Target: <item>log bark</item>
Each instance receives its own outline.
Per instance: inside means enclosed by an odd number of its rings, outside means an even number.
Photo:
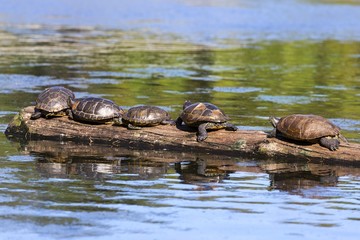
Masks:
[[[315,162],[321,162],[329,164],[343,164],[360,165],[360,144],[352,143],[348,145],[342,143],[337,151],[331,151],[317,144],[307,144],[291,142],[273,138],[268,138],[266,133],[262,131],[254,131],[240,130],[235,132],[223,130],[211,131],[208,137],[205,141],[200,143],[196,141],[196,131],[185,126],[180,129],[174,126],[161,125],[154,127],[146,127],[140,130],[129,130],[125,127],[100,124],[87,124],[74,121],[66,117],[58,117],[60,118],[30,120],[30,116],[34,110],[34,106],[29,106],[20,111],[12,120],[4,133],[10,138],[15,138],[21,141],[29,142],[39,140],[49,140],[63,143],[70,142],[75,142],[93,146],[93,144],[122,149],[153,150],[171,153],[175,152],[182,153],[209,155],[224,157],[230,157],[266,159],[287,159],[293,161],[305,160]]]

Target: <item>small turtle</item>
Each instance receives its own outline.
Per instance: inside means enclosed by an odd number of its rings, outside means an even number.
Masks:
[[[74,100],[69,99],[69,105],[71,106],[71,110],[69,113],[69,117],[72,119],[83,122],[98,123],[118,123],[119,119],[124,113],[123,109],[121,108],[112,101],[107,99],[94,97],[87,97],[83,98],[79,98]]]
[[[197,138],[198,143],[199,142],[203,141],[208,137],[207,130],[212,130],[224,128],[227,130],[236,131],[237,127],[232,124],[228,122],[229,118],[223,111],[216,106],[210,103],[203,102],[192,103],[186,100],[183,106],[183,111],[179,117],[176,121],[176,126],[181,126],[182,122],[191,127],[198,127]]]
[[[36,101],[35,112],[31,115],[31,119],[35,120],[43,116],[46,118],[58,116],[65,116],[70,106],[68,104],[68,99],[74,99],[75,97],[74,93],[70,90],[64,87],[58,86],[47,88],[39,94]]]
[[[271,137],[282,136],[289,139],[308,142],[313,143],[318,143],[322,146],[327,148],[332,151],[337,150],[340,143],[339,138],[346,143],[348,143],[345,137],[340,134],[340,128],[321,116],[313,115],[294,114],[278,119],[280,118],[270,117],[269,119],[274,128],[273,132],[268,136]]]
[[[144,105],[146,106],[138,106],[130,108],[123,116],[121,120],[123,124],[127,125],[128,129],[141,129],[141,127],[146,126],[153,126],[161,124],[166,124],[175,125],[175,121],[171,120],[171,117],[168,112],[158,107],[154,106],[148,106]]]

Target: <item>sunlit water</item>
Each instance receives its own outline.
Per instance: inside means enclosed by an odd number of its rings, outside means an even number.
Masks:
[[[352,142],[359,142],[360,115],[358,99],[360,95],[360,31],[358,21],[360,6],[351,1],[183,1],[109,1],[106,6],[102,1],[57,1],[50,4],[42,0],[22,1],[15,0],[0,4],[0,132],[4,133],[8,122],[21,108],[33,104],[38,93],[48,86],[62,85],[72,89],[78,97],[90,95],[110,98],[125,108],[140,104],[157,105],[169,111],[173,118],[177,117],[185,100],[212,102],[222,108],[240,129],[269,131],[268,115],[281,116],[293,113],[312,113],[324,116],[341,127],[344,135]],[[109,149],[105,146],[81,146],[44,142],[21,145],[0,134],[0,239],[182,239],[186,238],[225,239],[357,239],[359,235],[360,192],[360,171],[357,167],[336,166],[295,161],[234,158],[215,159],[211,156],[183,156],[181,161],[175,161],[171,154]],[[81,155],[70,151],[75,148],[80,149]]]

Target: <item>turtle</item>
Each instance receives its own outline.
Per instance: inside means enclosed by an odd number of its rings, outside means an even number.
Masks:
[[[200,142],[204,141],[208,137],[207,130],[212,130],[225,128],[227,130],[233,131],[237,131],[237,127],[227,121],[231,119],[224,113],[224,112],[215,105],[207,102],[199,102],[193,103],[190,101],[185,101],[183,106],[183,110],[181,114],[176,121],[176,124],[179,128],[183,122],[188,126],[197,128],[197,141]]]
[[[69,117],[74,120],[82,122],[95,123],[118,123],[123,114],[124,114],[124,110],[112,101],[104,98],[92,97],[83,97],[85,98],[80,98],[72,100],[69,97],[69,105],[71,106],[71,110],[69,113]]]
[[[340,132],[340,128],[329,121],[325,118],[317,115],[307,114],[293,114],[281,118],[269,117],[269,119],[274,128],[274,130],[270,133],[269,137],[277,137],[282,136],[288,139],[313,143],[318,143],[322,146],[327,148],[332,151],[338,150],[340,142],[339,139],[343,141],[348,144],[348,142],[344,136]]]
[[[142,105],[143,106],[138,106],[130,108],[122,117],[121,120],[122,124],[127,126],[128,129],[135,129],[133,130],[140,129],[144,126],[155,126],[160,124],[164,124],[175,125],[175,121],[171,120],[171,117],[168,112],[156,106]]]
[[[50,117],[63,116],[67,115],[68,111],[70,107],[68,104],[68,99],[75,99],[74,93],[70,90],[64,87],[58,86],[47,88],[42,92],[38,96],[36,101],[35,112],[31,115],[31,119],[35,120],[41,117],[50,118]]]

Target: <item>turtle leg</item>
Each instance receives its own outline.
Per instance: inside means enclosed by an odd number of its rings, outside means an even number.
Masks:
[[[325,147],[332,151],[334,151],[338,149],[339,147],[340,141],[336,138],[327,137],[324,137],[320,138],[319,142],[321,146]]]
[[[137,126],[135,126],[129,123],[127,126],[128,129],[131,130],[138,130],[143,129],[141,127]]]
[[[68,113],[69,118],[73,120],[74,120],[74,116],[71,110],[69,110]]]
[[[204,141],[208,136],[207,130],[206,130],[208,126],[208,123],[204,123],[202,124],[201,124],[198,126],[197,139],[198,142]]]
[[[113,123],[114,121],[114,125],[119,126],[123,125],[123,122],[121,117],[116,117],[115,119],[114,117]]]
[[[176,125],[176,121],[172,120],[164,120],[161,122],[159,122],[163,125]]]
[[[35,111],[31,116],[30,119],[35,120],[41,117],[42,115],[41,111],[38,111],[36,108]]]
[[[275,138],[277,135],[277,131],[275,127],[270,133],[268,133],[267,137],[271,138]]]
[[[233,131],[237,131],[238,129],[236,126],[230,123],[226,122],[225,124],[224,122],[224,126],[226,130]]]
[[[179,127],[182,125],[183,121],[181,117],[178,117],[176,121],[175,122],[176,126]]]
[[[46,115],[45,113],[45,118],[48,119],[54,116],[55,115],[51,113],[47,113]]]

